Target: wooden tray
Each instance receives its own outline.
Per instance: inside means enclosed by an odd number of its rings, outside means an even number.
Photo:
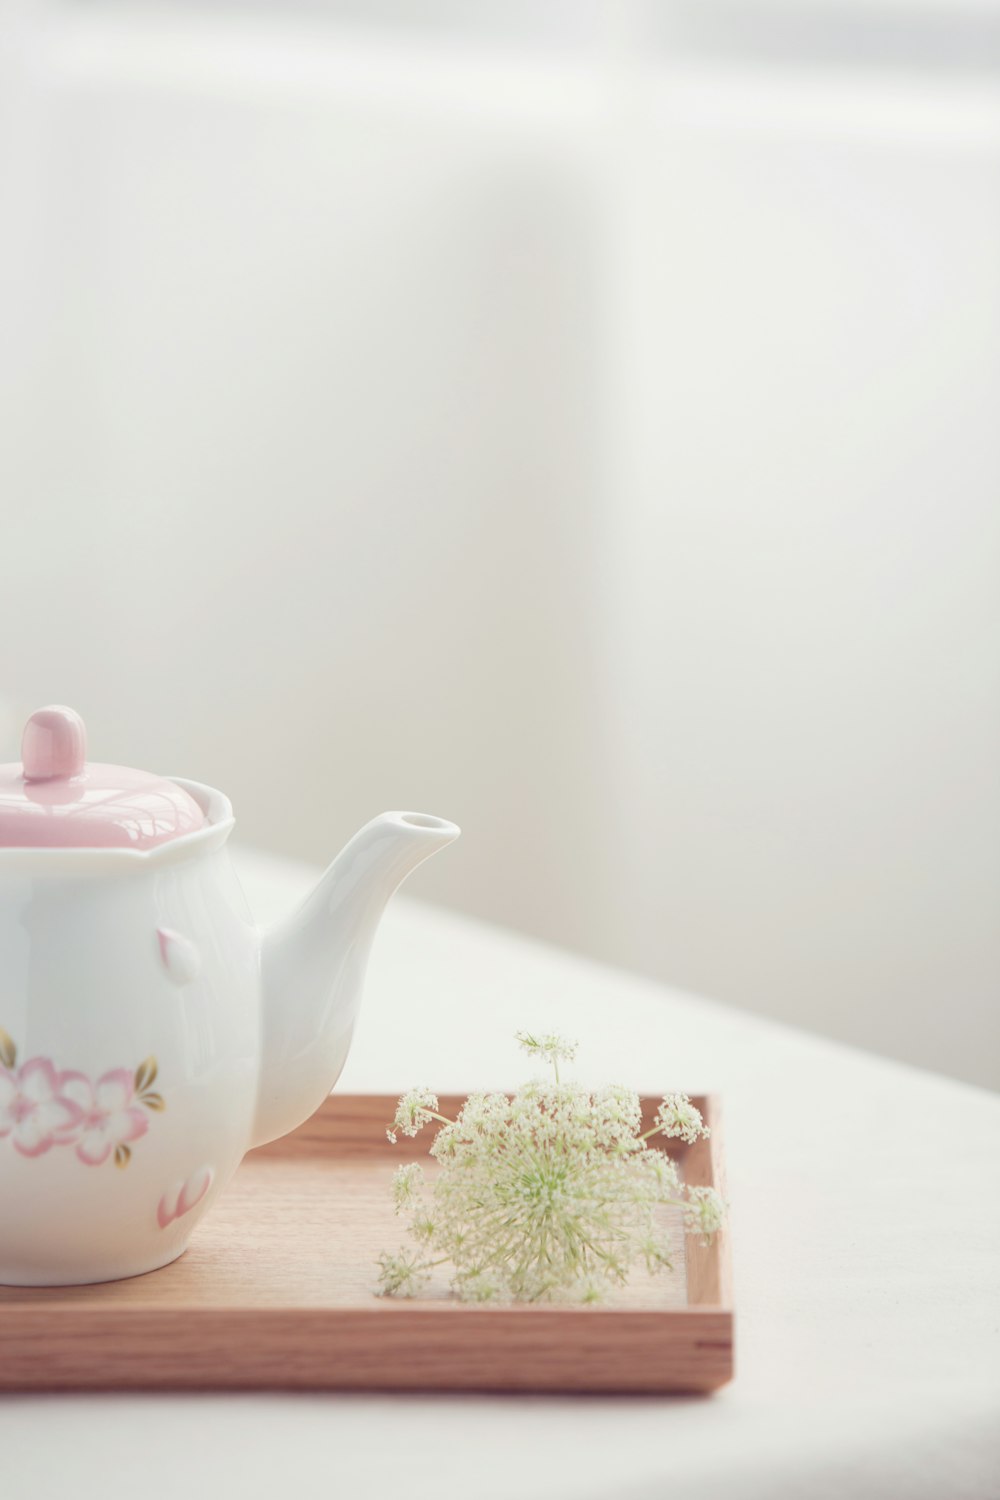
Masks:
[[[94,1286],[46,1289],[0,1288],[0,1390],[274,1388],[681,1392],[713,1390],[731,1379],[733,1318],[727,1234],[706,1249],[675,1220],[675,1269],[654,1278],[639,1276],[603,1306],[482,1307],[458,1303],[440,1283],[418,1300],[382,1299],[373,1295],[377,1254],[398,1248],[404,1232],[392,1209],[388,1181],[400,1161],[425,1157],[429,1136],[389,1146],[384,1136],[396,1097],[335,1095],[297,1132],[250,1154],[179,1262],[146,1276]],[[712,1137],[691,1147],[657,1138],[680,1163],[685,1181],[724,1189],[718,1100],[698,1098]],[[462,1099],[442,1096],[443,1113],[454,1114]],[[659,1100],[642,1101],[649,1124]]]

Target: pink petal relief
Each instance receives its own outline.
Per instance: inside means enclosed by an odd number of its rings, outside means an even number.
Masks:
[[[161,961],[168,975],[175,985],[180,986],[190,983],[201,970],[201,956],[199,950],[191,940],[172,929],[160,928],[156,930]]]
[[[161,1197],[157,1210],[157,1219],[160,1227],[165,1229],[168,1225],[189,1212],[204,1198],[214,1179],[214,1171],[210,1165],[206,1164],[197,1169],[184,1181],[175,1182]]]

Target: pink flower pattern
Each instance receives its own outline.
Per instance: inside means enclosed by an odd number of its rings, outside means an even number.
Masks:
[[[89,1165],[101,1165],[116,1147],[128,1144],[145,1134],[148,1129],[148,1121],[141,1108],[133,1102],[136,1098],[133,1075],[125,1068],[104,1073],[95,1083],[79,1072],[64,1072],[61,1076],[61,1096],[78,1108],[80,1115],[77,1131],[72,1138],[79,1159]]]
[[[38,1057],[29,1060],[16,1070],[0,1066],[0,1137],[11,1136],[14,1149],[28,1157],[39,1156],[67,1140],[80,1125],[82,1112],[76,1103],[61,1096],[61,1076],[48,1058]]]
[[[156,1060],[148,1057],[133,1073],[123,1067],[104,1073],[94,1081],[79,1071],[59,1071],[49,1057],[37,1056],[16,1067],[16,1051],[9,1035],[0,1029],[0,1140],[9,1136],[15,1150],[26,1157],[39,1157],[55,1147],[72,1145],[79,1160],[89,1166],[100,1166],[114,1153],[115,1165],[126,1166],[131,1156],[131,1145],[149,1130],[145,1110],[161,1111],[165,1106],[162,1096],[151,1089],[157,1074]]]

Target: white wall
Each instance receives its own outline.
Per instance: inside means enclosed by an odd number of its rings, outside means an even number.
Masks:
[[[805,1012],[826,1031],[932,1065],[999,1082],[998,977],[1000,666],[1000,135],[996,105],[969,84],[733,77],[669,88],[649,111],[632,239],[632,392],[623,427],[634,463],[627,506],[616,508],[608,536],[614,606],[608,632],[618,670],[609,720],[616,728],[622,843],[633,895],[616,913],[611,947],[642,967],[792,1019]]]
[[[363,818],[386,805],[425,807],[463,822],[467,838],[413,881],[421,893],[708,993],[980,1081],[999,1083],[997,889],[1000,862],[997,394],[1000,390],[1000,110],[986,75],[649,52],[628,33],[569,54],[350,32],[312,18],[71,5],[8,11],[0,259],[3,401],[0,683],[12,756],[21,715],[44,700],[72,701],[88,716],[93,754],[217,780],[235,795],[244,838],[319,860]]]

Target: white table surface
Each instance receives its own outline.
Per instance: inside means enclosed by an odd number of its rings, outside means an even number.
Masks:
[[[227,1496],[250,1500],[296,1495],[545,1500],[678,1500],[883,1497],[890,1500],[993,1500],[1000,1495],[1000,1097],[765,1022],[397,896],[388,911],[373,954],[365,1006],[342,1086],[358,1091],[392,1091],[424,1081],[441,1090],[507,1085],[525,1075],[510,1036],[517,1027],[550,1027],[580,1038],[577,1074],[656,1089],[719,1090],[725,1101],[737,1310],[736,1382],[710,1398],[595,1398],[324,1395],[13,1397],[0,1402],[0,1497],[72,1495],[73,1500]],[[243,851],[239,860],[259,917],[274,916],[299,894],[309,871]]]

